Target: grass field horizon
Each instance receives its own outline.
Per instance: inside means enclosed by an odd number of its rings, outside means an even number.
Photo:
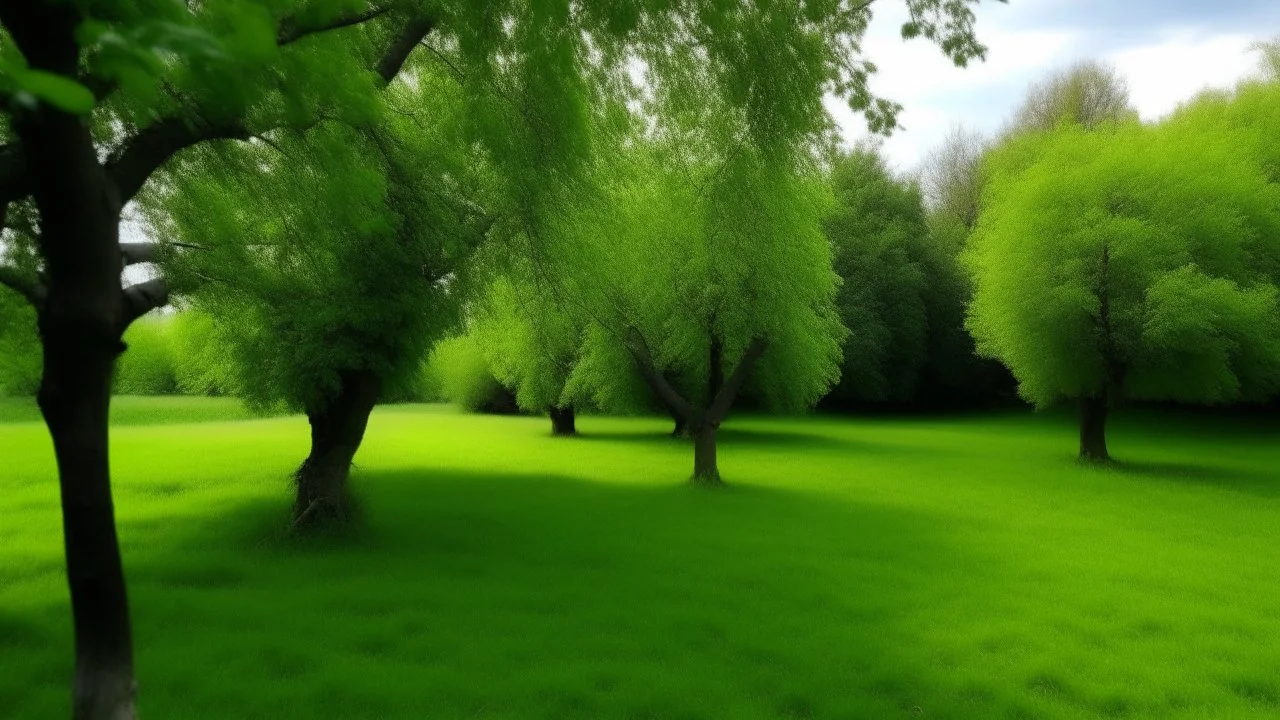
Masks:
[[[232,399],[116,398],[112,442],[115,499],[133,615],[141,716],[162,718],[735,718],[1271,718],[1280,713],[1280,426],[1202,416],[1140,412],[1118,414],[1110,439],[1118,466],[1100,469],[1075,462],[1074,428],[1066,415],[1020,413],[927,417],[735,417],[723,429],[719,463],[728,487],[714,491],[687,485],[693,454],[661,418],[581,417],[579,438],[553,438],[546,418],[463,415],[443,406],[395,405],[376,409],[352,479],[363,520],[350,537],[303,541],[284,536],[292,493],[287,477],[306,453],[306,420],[298,416],[255,418]],[[6,719],[67,716],[72,656],[55,471],[48,435],[30,403],[0,401],[0,703]]]

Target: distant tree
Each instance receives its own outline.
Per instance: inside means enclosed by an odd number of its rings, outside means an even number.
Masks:
[[[178,389],[176,373],[176,361],[171,340],[171,317],[144,317],[134,322],[126,332],[123,338],[132,351],[122,356],[116,366],[112,389],[116,394],[139,395],[161,395],[174,394]]]
[[[1023,104],[1014,115],[1011,131],[1016,132],[1051,130],[1061,123],[1072,123],[1091,130],[1104,124],[1136,119],[1137,114],[1130,105],[1127,83],[1112,66],[1093,61],[1084,61],[1076,64],[1031,87]]]
[[[993,155],[982,215],[966,256],[977,286],[967,319],[981,352],[1006,364],[1019,382],[1020,394],[1041,407],[1067,398],[1080,402],[1080,457],[1086,460],[1109,460],[1104,428],[1110,407],[1124,397],[1209,403],[1266,397],[1280,380],[1280,306],[1268,272],[1280,257],[1280,188],[1268,182],[1258,162],[1233,139],[1170,124],[1145,128],[1134,123],[1092,133],[1072,126],[1011,141]]]
[[[0,395],[31,396],[36,393],[40,380],[41,351],[36,326],[36,315],[34,309],[18,294],[0,286]]]
[[[491,282],[483,296],[472,308],[471,335],[482,349],[490,367],[502,384],[513,389],[518,406],[525,411],[549,413],[554,435],[576,435],[575,406],[580,406],[585,398],[574,398],[568,383],[582,346],[585,323],[581,315],[541,288],[526,267],[524,273],[517,269],[500,276]]]
[[[978,133],[955,126],[945,137],[941,145],[925,156],[920,174],[923,197],[936,226],[940,220],[960,230],[958,235],[963,236],[976,225],[979,212],[983,183],[982,161],[991,144]],[[955,237],[952,227],[941,229]],[[964,244],[962,237],[957,244]]]
[[[695,446],[694,481],[720,483],[716,452],[717,430],[749,379],[764,402],[778,409],[800,409],[812,405],[838,377],[839,345],[845,333],[832,304],[838,279],[831,268],[830,248],[818,225],[825,198],[816,169],[803,175],[781,163],[773,163],[747,144],[719,145],[702,133],[710,124],[693,133],[676,132],[661,141],[635,144],[611,188],[617,209],[595,236],[594,250],[574,253],[586,280],[568,294],[581,299],[602,331],[589,334],[588,341],[607,345],[584,353],[618,360],[626,357],[611,349],[621,345],[654,393],[685,421]],[[574,379],[589,388],[628,383],[629,367],[587,361]],[[679,389],[670,379],[684,380]]]
[[[844,345],[840,382],[832,392],[833,399],[842,401],[907,403],[914,400],[919,373],[925,359],[928,318],[923,296],[927,279],[919,259],[929,243],[927,222],[919,188],[893,177],[879,153],[873,149],[859,149],[836,159],[830,178],[835,197],[834,209],[823,218],[822,227],[833,248],[834,269],[842,280],[835,301],[841,321],[851,331]]]
[[[442,400],[449,402],[468,412],[509,413],[516,411],[515,401],[495,376],[477,339],[469,334],[458,334],[439,340],[432,349],[427,359],[425,371],[432,386],[436,388]]]

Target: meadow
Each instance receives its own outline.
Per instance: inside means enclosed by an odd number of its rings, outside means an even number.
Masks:
[[[1117,467],[1078,464],[1071,417],[1028,413],[921,418],[734,417],[721,433],[722,490],[689,486],[690,447],[666,436],[669,420],[582,416],[579,438],[552,438],[545,418],[464,415],[442,405],[383,406],[375,410],[352,477],[362,521],[345,536],[299,539],[285,534],[292,495],[288,475],[307,451],[304,417],[252,418],[235,400],[125,397],[116,399],[111,439],[117,516],[130,591],[142,717],[189,720],[243,718],[761,719],[766,718],[1272,718],[1280,716],[1280,426],[1212,417],[1122,412],[1110,436]],[[68,716],[72,656],[55,472],[48,435],[29,402],[2,401],[0,425],[0,716],[17,720]]]

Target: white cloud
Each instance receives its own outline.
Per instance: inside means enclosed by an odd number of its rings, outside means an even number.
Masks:
[[[919,40],[903,42],[898,31],[906,15],[903,3],[886,4],[873,21],[863,42],[866,55],[880,68],[871,81],[873,91],[903,104],[902,129],[882,144],[887,157],[899,170],[910,171],[956,125],[990,134],[998,130],[1022,100],[1030,84],[1078,60],[1094,59],[1112,62],[1129,81],[1132,100],[1144,119],[1155,119],[1207,87],[1229,86],[1248,73],[1256,63],[1247,46],[1266,35],[1252,36],[1243,32],[1189,25],[1174,18],[1160,18],[1160,8],[1149,8],[1150,24],[1140,33],[1119,34],[1109,24],[1090,27],[1080,23],[1065,26],[1061,21],[1063,7],[983,2],[977,9],[979,38],[989,49],[987,61],[956,69],[933,44]],[[833,97],[827,103],[849,143],[868,137],[863,119]],[[1057,7],[1053,22],[1037,21],[1036,11]]]

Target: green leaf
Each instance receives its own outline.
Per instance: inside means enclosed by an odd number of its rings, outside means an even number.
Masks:
[[[76,81],[58,74],[39,70],[23,70],[13,73],[13,81],[17,91],[24,91],[66,112],[81,115],[91,112],[95,103],[94,97],[88,89]]]

